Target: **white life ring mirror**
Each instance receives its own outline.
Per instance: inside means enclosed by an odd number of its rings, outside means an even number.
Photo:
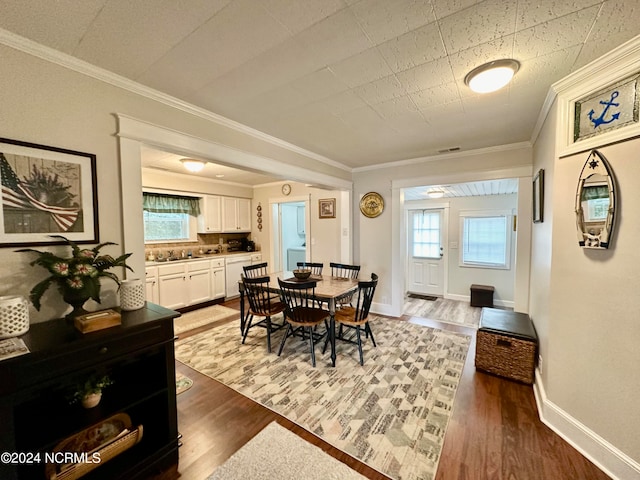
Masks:
[[[596,150],[592,150],[582,169],[578,184],[575,207],[578,239],[579,245],[584,248],[603,249],[609,249],[613,233],[616,202],[616,192],[615,181],[612,170],[605,157]]]

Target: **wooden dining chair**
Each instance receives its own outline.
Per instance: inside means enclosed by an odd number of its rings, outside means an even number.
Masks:
[[[297,266],[300,268],[306,268],[311,269],[311,274],[314,275],[321,276],[322,274],[324,264],[322,263],[308,262],[297,262]]]
[[[278,353],[279,357],[289,336],[298,336],[309,342],[312,365],[316,367],[315,352],[315,343],[324,337],[328,337],[327,333],[329,328],[327,321],[330,312],[316,306],[314,298],[316,281],[297,282],[284,280],[278,279],[282,301],[286,304],[285,317],[287,324],[287,329],[282,339]],[[324,322],[325,326],[324,333],[316,328]]]
[[[255,326],[266,328],[267,332],[267,351],[271,353],[271,333],[278,330],[286,325],[284,321],[280,324],[273,324],[271,320],[272,316],[285,311],[286,305],[278,300],[272,298],[273,293],[268,290],[270,280],[269,276],[253,278],[243,278],[243,283],[249,306],[248,312],[242,339],[242,344],[244,344],[248,333],[251,328]],[[265,317],[256,323],[253,323],[255,317]]]
[[[353,295],[355,299],[355,306],[347,306],[336,311],[335,315],[336,327],[338,327],[336,334],[336,340],[340,340],[358,345],[360,365],[364,364],[361,333],[364,330],[366,338],[370,337],[374,347],[377,347],[369,322],[369,311],[378,281],[378,275],[372,273],[370,281],[359,281],[357,293]],[[324,342],[323,354],[326,349],[328,341]],[[345,332],[345,329],[350,329],[352,332]]]
[[[361,268],[360,265],[355,265],[343,264],[331,262],[330,264],[331,270],[331,276],[341,278],[346,278],[357,279]],[[353,294],[351,294],[339,299],[336,303],[336,308],[341,308],[345,306],[351,306],[352,302]]]
[[[330,262],[331,272],[331,276],[336,277],[357,279],[359,275],[360,269],[360,265],[353,265]]]
[[[263,262],[261,263],[245,266],[243,266],[244,276],[247,278],[252,278],[263,277],[268,275],[268,262]]]

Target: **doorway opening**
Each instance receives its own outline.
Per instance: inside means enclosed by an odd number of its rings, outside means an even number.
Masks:
[[[272,244],[272,261],[275,271],[291,271],[297,268],[297,262],[305,261],[310,258],[307,239],[309,220],[308,222],[309,200],[301,201],[275,202],[271,204]]]

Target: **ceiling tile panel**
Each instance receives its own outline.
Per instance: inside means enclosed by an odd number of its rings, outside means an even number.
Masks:
[[[361,27],[374,44],[379,44],[435,21],[435,18],[430,0],[364,0],[351,7]]]
[[[316,23],[325,19],[340,10],[346,7],[345,3],[341,0],[308,0],[302,1],[280,0],[262,0],[261,5],[266,9],[293,34],[301,32]]]
[[[0,1],[0,27],[65,53],[72,54],[75,49],[97,16],[108,0],[88,0],[80,2],[73,0],[60,0],[56,1]]]
[[[513,33],[515,25],[517,0],[486,0],[439,21],[445,46],[449,55],[472,47]]]
[[[352,87],[359,86],[389,76],[393,73],[376,47],[372,47],[355,55],[333,64],[329,68],[345,83]]]
[[[289,32],[266,11],[258,6],[251,0],[236,0],[230,4],[217,15],[210,19],[150,68],[140,77],[141,81],[161,90],[177,91],[182,92],[196,90],[208,84],[216,78],[232,70],[248,60],[282,42],[290,36]]]
[[[423,64],[414,68],[409,69],[396,74],[397,78],[407,93],[411,93],[416,92],[439,85],[443,85],[452,82],[454,79],[451,67],[449,62],[449,58],[445,57]]]
[[[411,94],[411,97],[416,105],[422,110],[428,109],[438,105],[447,105],[459,101],[458,85],[454,82],[450,82],[444,84],[431,87]]]
[[[352,90],[348,90],[330,96],[322,100],[323,105],[332,113],[338,115],[355,109],[364,107],[367,105],[365,101]]]
[[[409,69],[445,56],[446,54],[437,23],[432,23],[379,45],[379,50],[387,62],[394,72],[398,72]]]
[[[133,2],[129,0],[111,0],[102,9],[89,30],[75,50],[74,54],[92,64],[99,64],[109,70],[134,79],[196,29],[204,19],[209,19],[228,4],[231,0],[190,0],[188,9],[173,0],[140,0]],[[181,22],[175,23],[176,16],[181,16]]]
[[[335,94],[345,91],[350,88],[343,82],[328,68],[324,68],[291,82],[287,86],[299,92],[307,100],[306,103],[310,103]]]
[[[376,81],[354,88],[353,91],[369,105],[374,105],[394,98],[398,98],[407,94],[396,77],[392,75]]]
[[[465,9],[474,5],[483,0],[432,0],[435,15],[438,19],[442,19],[450,15]]]
[[[515,55],[521,60],[529,59],[583,43],[587,38],[596,19],[600,6],[595,6],[559,18],[551,21],[516,33],[514,48]]]
[[[609,0],[603,4],[596,24],[592,30],[580,54],[576,67],[577,68],[585,65],[595,58],[600,57],[616,47],[638,35],[640,22],[640,2],[633,2],[626,0]]]
[[[359,26],[355,17],[350,9],[344,9],[314,25],[294,37],[307,49],[313,57],[318,68],[330,65],[364,51],[373,46]]]
[[[516,27],[516,31],[518,31],[532,27],[578,11],[587,8],[604,3],[603,0],[518,0],[518,11]]]

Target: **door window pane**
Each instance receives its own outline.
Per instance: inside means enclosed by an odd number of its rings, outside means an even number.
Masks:
[[[435,258],[440,257],[440,216],[440,212],[436,211],[417,211],[413,213],[413,257]]]

